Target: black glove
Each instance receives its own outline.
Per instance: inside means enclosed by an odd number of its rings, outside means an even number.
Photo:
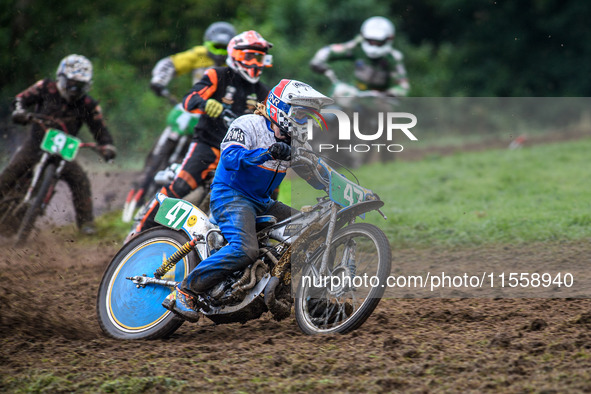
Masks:
[[[291,156],[291,146],[287,144],[284,142],[277,142],[275,143],[269,147],[268,151],[274,159],[279,160],[290,160]]]
[[[13,111],[11,116],[14,123],[24,125],[28,123],[29,123],[30,119],[29,114],[25,111],[22,109],[18,109]]]
[[[115,146],[108,144],[106,145],[100,145],[99,144],[98,149],[104,160],[108,162],[108,161],[112,160],[116,157],[117,151],[115,147]]]
[[[157,83],[152,83],[151,82],[150,87],[157,96],[163,96],[166,89],[165,86],[162,85]]]

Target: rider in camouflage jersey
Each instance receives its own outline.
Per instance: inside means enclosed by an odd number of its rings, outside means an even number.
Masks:
[[[358,90],[374,90],[386,93],[388,95],[397,97],[406,96],[410,88],[403,62],[403,54],[391,46],[395,33],[394,25],[387,19],[382,17],[372,17],[364,22],[359,35],[352,40],[341,44],[334,44],[321,48],[315,55],[310,63],[312,70],[327,75],[331,80],[336,81],[336,76],[329,63],[341,60],[354,61],[354,87]],[[332,96],[347,95],[347,86],[342,83],[338,83]]]
[[[69,55],[61,61],[57,71],[57,81],[46,79],[39,81],[16,96],[12,118],[15,123],[24,124],[29,122],[25,108],[32,107],[33,112],[46,115],[63,123],[69,134],[76,136],[85,122],[99,146],[99,151],[106,160],[114,159],[116,152],[112,138],[104,122],[102,112],[98,102],[85,93],[90,89],[92,78],[92,65],[88,59],[79,55]],[[25,175],[32,175],[32,170],[41,157],[42,153],[40,145],[45,133],[41,126],[34,124],[26,140],[0,175],[0,200],[5,192],[15,187],[18,180]],[[88,235],[95,234],[90,182],[84,171],[77,162],[73,161],[65,165],[62,175],[72,193],[77,225],[82,232]]]

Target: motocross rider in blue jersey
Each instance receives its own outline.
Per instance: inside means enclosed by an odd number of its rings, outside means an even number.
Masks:
[[[232,273],[245,268],[257,259],[258,247],[254,219],[259,215],[272,215],[281,221],[296,212],[286,205],[271,198],[272,192],[283,180],[287,169],[291,167],[314,187],[318,189],[327,188],[328,178],[315,178],[310,168],[299,164],[297,155],[292,158],[292,145],[305,144],[307,133],[307,123],[310,113],[333,101],[305,83],[284,79],[270,91],[265,104],[259,104],[254,114],[241,116],[232,123],[221,145],[221,157],[212,186],[210,207],[212,214],[228,244],[199,264],[175,289],[163,302],[163,306],[189,321],[196,322],[199,317],[198,308],[208,306],[201,295]]]

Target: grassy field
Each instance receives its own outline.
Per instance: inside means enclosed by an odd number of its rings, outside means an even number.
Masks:
[[[365,166],[354,171],[361,184],[377,192],[386,205],[381,209],[389,219],[385,220],[377,213],[369,213],[366,219],[383,229],[394,247],[471,246],[486,244],[538,242],[582,239],[591,236],[591,174],[588,163],[591,138],[576,141],[534,146],[516,150],[493,150],[482,152],[469,152],[446,156],[431,156],[421,161],[377,163]],[[281,187],[280,200],[297,208],[315,202],[314,197],[322,195],[297,177],[285,180]],[[112,235],[114,231],[123,238],[130,226],[120,222],[120,212],[114,212],[98,219],[99,232]]]
[[[361,184],[377,192],[386,204],[382,210],[388,217],[386,222],[376,213],[369,214],[367,220],[380,226],[386,233],[393,246],[406,247],[475,245],[497,243],[516,243],[555,240],[573,240],[591,236],[591,173],[589,169],[589,153],[591,149],[591,138],[578,141],[535,146],[516,150],[494,150],[483,152],[468,152],[445,157],[435,156],[416,162],[376,163],[354,171]],[[313,203],[313,191],[300,179],[293,179],[291,196],[284,192],[282,199],[296,206]]]

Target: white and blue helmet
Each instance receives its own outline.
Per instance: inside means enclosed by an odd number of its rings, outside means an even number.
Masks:
[[[333,103],[333,99],[326,96],[314,89],[309,85],[299,81],[287,79],[283,79],[281,82],[271,89],[266,100],[266,112],[271,121],[278,126],[283,134],[289,137],[293,137],[301,141],[305,141],[307,134],[307,129],[308,119],[320,117],[320,109],[325,105]]]

